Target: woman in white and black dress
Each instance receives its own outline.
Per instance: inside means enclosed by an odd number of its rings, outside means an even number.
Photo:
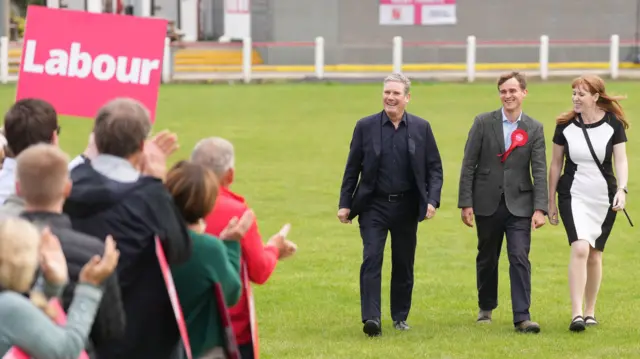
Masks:
[[[586,75],[573,80],[573,110],[559,116],[553,140],[552,160],[549,172],[549,218],[552,225],[558,225],[558,208],[571,248],[568,277],[572,307],[572,318],[569,329],[573,331],[583,331],[587,326],[598,324],[595,315],[595,304],[602,276],[602,254],[615,221],[617,212],[624,209],[626,198],[628,175],[628,166],[625,143],[628,125],[618,99],[606,93],[604,81],[596,75]],[[557,205],[555,197],[556,190],[558,195]],[[564,162],[564,173],[560,176]],[[583,296],[585,307],[583,312]],[[593,154],[597,156],[598,164]],[[615,176],[613,169],[615,163]]]

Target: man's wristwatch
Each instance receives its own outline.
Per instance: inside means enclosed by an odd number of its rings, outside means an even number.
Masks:
[[[626,186],[624,187],[619,187],[618,190],[623,190],[625,193],[626,195],[628,192],[628,190]]]

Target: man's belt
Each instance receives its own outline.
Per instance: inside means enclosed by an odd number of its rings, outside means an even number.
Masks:
[[[411,191],[404,191],[406,192],[392,193],[376,192],[374,197],[385,200],[389,202],[396,202],[401,201],[401,200],[415,194]]]

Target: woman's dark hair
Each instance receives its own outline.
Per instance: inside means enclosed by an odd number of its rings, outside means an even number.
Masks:
[[[210,213],[214,206],[217,198],[219,185],[218,179],[214,173],[203,166],[184,160],[175,164],[169,171],[166,176],[165,185],[172,196],[186,223],[191,224],[196,223]]]

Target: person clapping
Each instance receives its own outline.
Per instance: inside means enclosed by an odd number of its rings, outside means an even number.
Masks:
[[[68,280],[68,272],[66,260],[57,237],[46,227],[41,234],[34,225],[21,218],[6,218],[0,222],[0,355],[4,355],[13,347],[18,347],[32,358],[40,359],[77,358],[83,350],[102,296],[101,284],[114,271],[120,255],[111,236],[107,238],[103,257],[95,256],[82,268],[72,304],[69,309],[67,324],[62,327],[55,324],[52,319],[53,313],[48,304],[50,299],[60,296]],[[31,296],[31,300],[25,296],[34,281],[39,266],[41,272]],[[45,300],[37,301],[43,295]]]

